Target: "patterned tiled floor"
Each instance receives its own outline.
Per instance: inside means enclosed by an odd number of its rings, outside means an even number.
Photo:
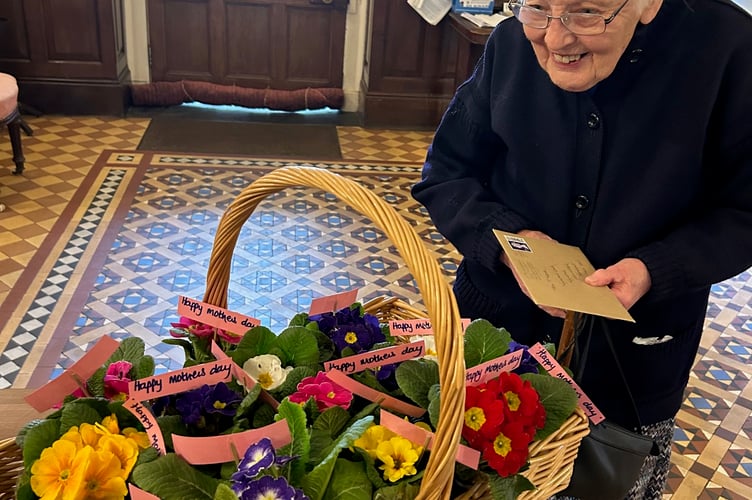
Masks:
[[[28,170],[22,177],[11,175],[10,144],[0,140],[0,200],[9,206],[0,216],[0,316],[5,320],[0,328],[0,388],[38,385],[77,359],[89,343],[105,333],[117,338],[129,335],[142,336],[162,371],[180,366],[183,354],[160,342],[174,313],[177,294],[202,298],[209,253],[218,219],[235,194],[259,175],[289,162],[210,156],[165,155],[135,150],[148,122],[147,118],[42,117],[28,119],[35,133],[23,138]],[[263,202],[242,229],[233,265],[229,307],[257,317],[273,330],[306,306],[312,297],[361,286],[360,298],[389,293],[415,302],[420,296],[402,261],[381,232],[364,217],[343,207],[333,195],[304,188],[285,190]],[[752,386],[747,368],[752,354],[752,274],[748,272],[714,287],[704,338],[675,434],[673,462],[666,499],[752,499]],[[451,281],[457,256],[428,222],[424,211],[412,202],[407,189],[417,178],[431,133],[366,129],[338,126],[343,162],[320,164],[364,184],[390,202],[428,243]]]

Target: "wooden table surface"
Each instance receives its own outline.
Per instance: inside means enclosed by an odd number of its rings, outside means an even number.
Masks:
[[[18,431],[28,422],[36,418],[41,418],[45,415],[39,413],[25,402],[23,398],[32,391],[28,389],[0,389],[0,423],[0,439],[15,437]]]

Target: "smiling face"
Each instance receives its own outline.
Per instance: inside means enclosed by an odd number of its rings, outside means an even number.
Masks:
[[[652,21],[659,10],[662,0],[630,0],[608,26],[603,34],[586,36],[574,34],[557,19],[552,19],[547,29],[538,29],[524,26],[525,35],[531,43],[539,63],[547,73],[554,84],[567,91],[580,92],[588,90],[611,74],[630,41],[638,22],[646,24]],[[608,18],[622,4],[619,0],[527,0],[526,5],[536,7],[554,16],[560,16],[565,13],[596,13]]]

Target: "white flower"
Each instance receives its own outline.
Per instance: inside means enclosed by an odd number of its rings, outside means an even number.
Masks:
[[[414,336],[410,338],[411,342],[424,341],[425,351],[423,358],[432,360],[438,362],[436,345],[434,335],[426,335],[424,336]]]
[[[246,372],[266,390],[272,390],[280,386],[285,380],[287,376],[294,367],[289,367],[283,368],[280,359],[276,355],[268,354],[263,354],[249,359],[244,363],[242,368]]]

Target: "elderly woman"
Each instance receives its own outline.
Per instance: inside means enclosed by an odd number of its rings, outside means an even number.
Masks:
[[[702,332],[710,286],[752,266],[752,21],[747,13],[728,0],[513,0],[510,6],[516,18],[504,21],[494,30],[472,77],[458,89],[438,128],[413,196],[426,207],[436,226],[464,256],[453,287],[463,317],[484,318],[509,330],[518,342],[530,344],[545,339],[559,340],[563,311],[538,308],[524,293],[506,263],[491,229],[495,228],[529,237],[548,238],[580,247],[598,270],[585,280],[593,286],[609,286],[637,322],[608,321],[609,329],[639,414],[638,420],[608,347],[596,324],[581,382],[584,390],[610,420],[653,436],[663,449],[660,457],[647,459],[642,476],[630,493],[629,498],[660,498],[669,466],[670,440]]]

